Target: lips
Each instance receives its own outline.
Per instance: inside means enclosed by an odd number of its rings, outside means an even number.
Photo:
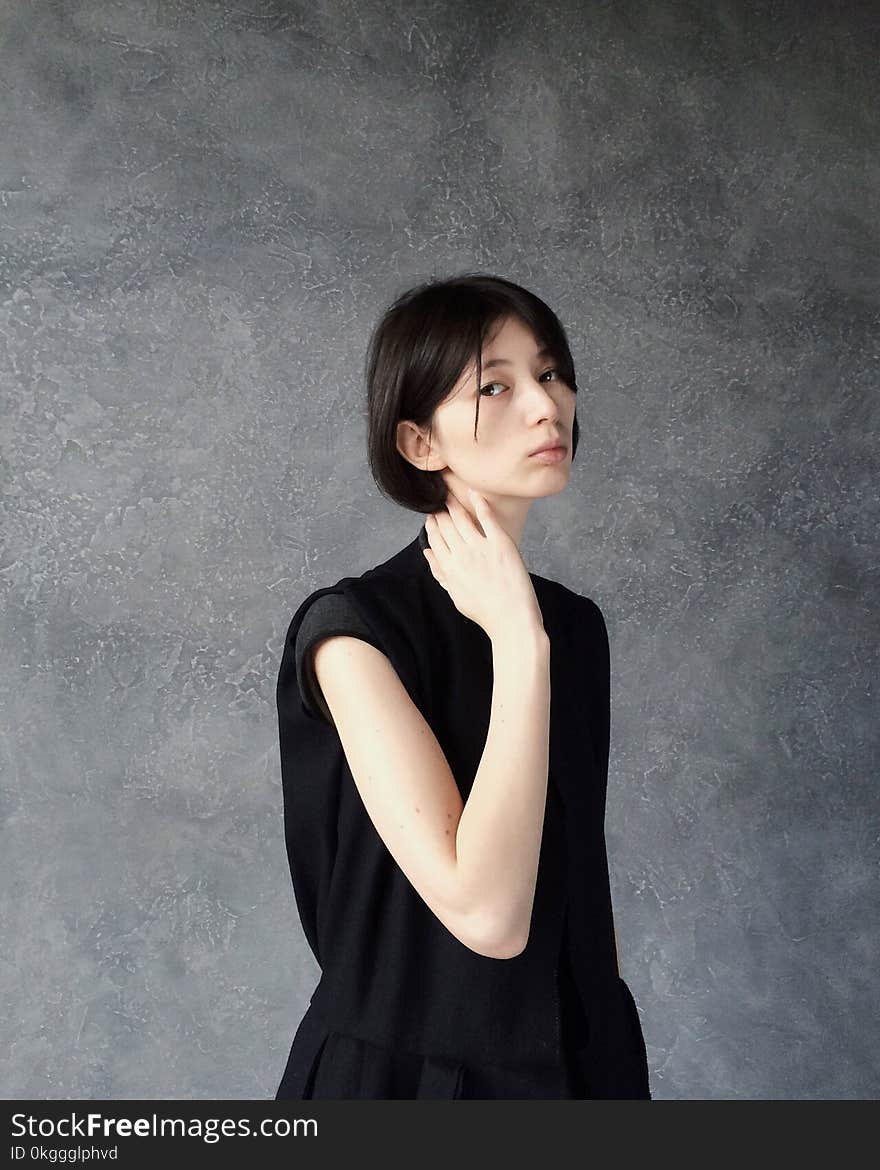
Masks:
[[[544,451],[555,450],[561,450],[565,451],[567,449],[565,444],[561,440],[548,443],[530,452],[530,456]]]
[[[529,457],[536,463],[542,465],[561,465],[566,464],[568,459],[567,450],[566,446],[556,446],[551,448],[545,448],[532,453]]]

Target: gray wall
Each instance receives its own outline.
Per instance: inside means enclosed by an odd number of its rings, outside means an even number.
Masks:
[[[421,521],[380,497],[365,464],[362,369],[368,330],[389,298],[424,277],[482,268],[524,282],[553,304],[570,331],[581,385],[581,444],[567,493],[535,504],[522,549],[530,567],[594,597],[607,615],[613,652],[613,734],[607,827],[623,974],[640,1004],[655,1098],[852,1098],[878,1095],[876,695],[878,628],[876,410],[878,299],[877,27],[869,6],[735,3],[366,4],[6,2],[2,5],[0,186],[2,423],[2,999],[2,1097],[270,1098],[318,974],[299,928],[284,852],[274,686],[287,621],[307,591],[380,561],[414,536]]]

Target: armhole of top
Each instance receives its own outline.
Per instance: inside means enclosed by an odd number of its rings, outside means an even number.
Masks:
[[[297,677],[303,708],[310,717],[334,726],[315,672],[313,648],[317,642],[329,636],[342,635],[357,637],[368,642],[384,652],[369,627],[348,600],[343,592],[322,594],[310,604],[302,620],[296,637],[295,658]]]

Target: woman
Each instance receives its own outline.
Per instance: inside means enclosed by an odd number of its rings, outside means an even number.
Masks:
[[[498,277],[470,274],[413,288],[389,307],[372,336],[367,369],[369,452],[372,473],[383,493],[406,508],[429,515],[416,540],[375,568],[316,590],[301,603],[289,626],[277,687],[287,849],[300,918],[322,975],[297,1032],[276,1098],[650,1098],[645,1048],[635,1003],[618,970],[604,832],[610,717],[610,659],[605,623],[595,601],[527,570],[517,548],[532,500],[564,490],[578,440],[575,373],[566,335],[555,314],[535,294]]]

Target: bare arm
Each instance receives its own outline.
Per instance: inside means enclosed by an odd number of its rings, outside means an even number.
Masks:
[[[481,904],[503,951],[510,956],[520,953],[527,943],[535,892],[548,780],[550,687],[550,642],[542,625],[536,625],[504,633],[492,642],[494,677],[490,722],[485,747],[457,832],[457,872],[464,902]]]
[[[365,809],[390,853],[426,904],[462,943],[478,953],[495,958],[513,957],[525,947],[534,896],[546,794],[549,742],[549,640],[540,623],[493,638],[494,685],[486,744],[466,806],[436,737],[406,691],[389,659],[371,644],[351,636],[333,635],[318,642],[313,650],[315,674],[329,708]]]

